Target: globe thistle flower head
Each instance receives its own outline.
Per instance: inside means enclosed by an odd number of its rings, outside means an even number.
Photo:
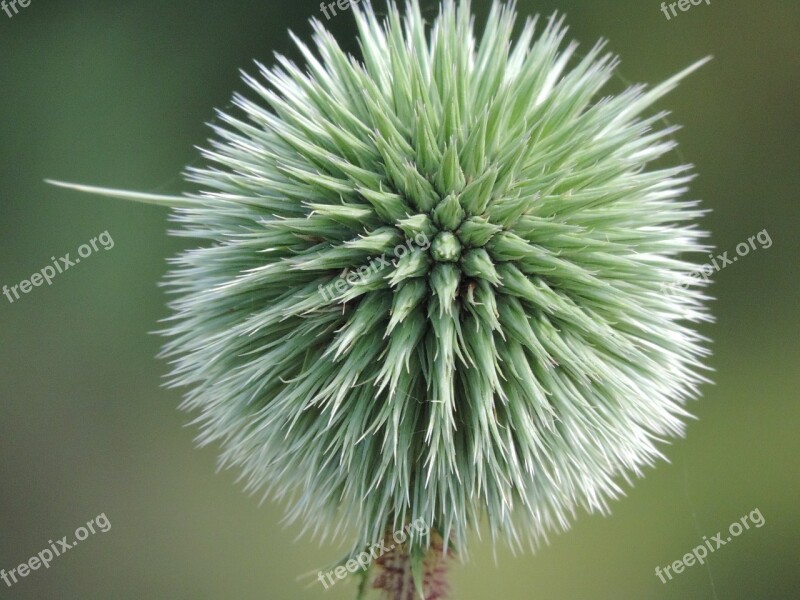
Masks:
[[[697,396],[706,351],[692,324],[707,319],[704,289],[686,255],[707,250],[695,221],[703,214],[696,201],[683,199],[691,174],[688,165],[653,168],[650,164],[675,147],[662,112],[647,111],[703,60],[655,87],[634,85],[615,95],[599,97],[619,63],[600,42],[580,57],[560,17],[528,21],[514,39],[515,7],[494,4],[482,35],[474,33],[468,2],[444,1],[429,27],[414,0],[401,12],[393,3],[382,21],[369,4],[354,8],[361,58],[347,55],[316,20],[313,48],[296,39],[306,67],[278,55],[275,66],[243,77],[254,97],[234,96],[239,115],[220,112],[204,167],[189,169],[188,179],[204,191],[169,200],[181,235],[205,242],[175,258],[167,283],[174,297],[165,353],[173,362],[172,384],[189,387],[184,407],[196,412],[201,442],[222,446],[221,464],[239,469],[248,489],[288,500],[289,517],[324,537],[354,530],[358,550],[408,523],[422,519],[433,533],[411,535],[411,548],[427,548],[433,537],[463,553],[469,531],[484,524],[493,538],[535,545],[550,531],[567,528],[578,508],[604,512],[625,481],[661,456],[656,443],[683,433],[686,401]]]

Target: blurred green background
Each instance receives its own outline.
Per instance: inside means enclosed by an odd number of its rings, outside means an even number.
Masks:
[[[181,393],[159,387],[167,366],[155,358],[161,340],[151,333],[167,313],[158,283],[182,242],[167,237],[166,210],[87,196],[45,185],[44,177],[166,193],[184,190],[179,174],[210,134],[204,123],[239,90],[238,68],[252,69],[252,58],[270,63],[274,51],[297,57],[286,30],[308,36],[308,18],[321,14],[314,0],[158,1],[119,2],[34,0],[11,20],[0,12],[0,203],[0,284],[12,285],[107,229],[115,244],[12,304],[0,298],[0,568],[9,570],[103,511],[113,526],[107,534],[97,534],[9,589],[0,581],[0,599],[352,599],[356,584],[347,580],[325,593],[318,582],[297,579],[337,558],[345,547],[320,546],[281,524],[282,507],[244,494],[234,472],[215,473],[215,449],[195,450],[188,416],[176,410]],[[538,553],[515,556],[474,537],[469,563],[453,568],[454,599],[800,599],[800,431],[797,262],[800,107],[800,5],[794,0],[761,2],[712,0],[666,21],[657,0],[521,1],[518,5],[522,14],[566,12],[573,36],[587,48],[602,36],[622,58],[621,75],[629,81],[656,82],[706,54],[716,58],[663,102],[680,125],[681,157],[698,167],[692,193],[713,210],[705,222],[721,252],[766,228],[774,242],[715,275],[716,323],[704,329],[714,340],[715,385],[706,387],[685,439],[664,448],[670,460],[647,472],[613,508],[612,517],[580,515],[571,531],[556,537]],[[653,573],[757,507],[767,521],[664,585]],[[346,49],[356,50],[350,12],[328,22]],[[480,24],[490,2],[477,1],[475,7]]]

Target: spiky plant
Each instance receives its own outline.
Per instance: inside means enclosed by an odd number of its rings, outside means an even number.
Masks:
[[[598,100],[618,63],[599,43],[580,59],[574,43],[564,46],[565,26],[554,15],[535,37],[536,20],[528,21],[512,45],[515,10],[495,3],[479,41],[473,33],[469,7],[445,0],[429,32],[416,0],[410,2],[403,17],[393,4],[382,23],[369,5],[355,10],[362,58],[346,55],[320,23],[314,20],[316,52],[297,39],[306,69],[278,55],[277,65],[243,77],[256,97],[234,96],[241,116],[220,112],[205,167],[189,169],[187,179],[203,191],[172,197],[76,187],[173,207],[178,234],[203,242],[174,259],[167,286],[174,295],[164,355],[173,361],[172,385],[189,387],[183,407],[196,412],[200,443],[222,446],[221,464],[241,470],[249,489],[291,499],[289,515],[324,537],[354,531],[357,550],[418,519],[431,527],[379,562],[393,565],[374,582],[392,598],[411,598],[410,587],[398,583],[410,573],[429,598],[440,598],[444,585],[424,579],[452,549],[463,556],[469,531],[484,523],[492,537],[535,546],[551,530],[566,529],[577,508],[603,512],[624,481],[660,456],[656,442],[682,434],[686,400],[697,395],[705,349],[691,323],[707,319],[702,290],[685,255],[706,250],[694,221],[702,214],[695,201],[681,199],[691,178],[688,166],[645,168],[674,147],[663,113],[643,114],[701,62],[652,88],[637,85]]]

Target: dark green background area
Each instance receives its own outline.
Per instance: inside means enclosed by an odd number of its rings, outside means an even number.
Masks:
[[[98,253],[11,305],[0,295],[0,568],[10,569],[101,512],[108,516],[112,530],[92,537],[9,590],[0,580],[0,599],[349,599],[355,596],[354,581],[341,582],[331,592],[297,577],[337,558],[347,544],[321,546],[281,524],[282,506],[243,494],[234,472],[215,473],[216,449],[195,450],[188,416],[177,410],[181,392],[159,387],[168,365],[156,359],[158,320],[168,315],[159,282],[167,268],[166,260],[185,244],[167,236],[166,210],[77,194],[45,185],[45,177],[165,193],[184,190],[180,174],[210,134],[205,124],[239,89],[238,68],[252,69],[252,58],[270,64],[274,51],[297,57],[286,30],[309,36],[308,17],[320,16],[318,1],[34,1],[11,20],[0,12],[0,284],[12,285],[107,229],[116,247]],[[468,563],[453,568],[454,599],[657,599],[784,600],[800,596],[800,545],[798,281],[800,6],[795,0],[759,2],[711,0],[667,22],[656,0],[575,1],[520,1],[521,14],[564,12],[584,51],[602,36],[622,59],[620,74],[627,80],[655,83],[709,53],[716,58],[661,103],[679,124],[680,159],[696,164],[698,175],[691,192],[714,211],[704,220],[721,252],[766,228],[774,242],[715,275],[716,323],[703,329],[713,340],[716,385],[706,387],[686,437],[663,448],[668,459],[627,490],[608,517],[579,514],[573,528],[537,552],[514,556],[502,547],[495,562],[489,540],[474,538]],[[653,573],[757,507],[767,521],[714,553],[706,567],[693,566],[665,586]],[[346,49],[357,49],[350,12],[328,22]],[[490,3],[475,2],[479,24]]]

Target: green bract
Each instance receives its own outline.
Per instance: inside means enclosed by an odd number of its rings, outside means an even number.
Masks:
[[[681,199],[691,178],[689,166],[645,168],[674,147],[663,113],[640,116],[701,62],[652,89],[638,85],[598,100],[618,61],[598,44],[580,58],[574,44],[565,45],[563,20],[553,17],[537,32],[536,21],[527,22],[513,43],[514,9],[494,4],[484,33],[476,41],[468,5],[445,1],[429,31],[414,0],[403,15],[392,5],[382,23],[369,5],[355,10],[362,58],[347,55],[316,20],[313,50],[298,40],[305,69],[280,56],[275,66],[244,77],[255,99],[235,95],[239,116],[221,112],[204,168],[190,169],[187,178],[205,191],[177,199],[139,198],[173,204],[180,234],[204,242],[174,259],[167,285],[175,296],[165,355],[173,360],[172,384],[189,387],[184,407],[196,411],[201,443],[219,443],[224,465],[240,469],[249,489],[291,499],[289,515],[322,535],[355,530],[359,549],[419,518],[462,552],[470,529],[484,521],[493,537],[536,544],[548,530],[566,528],[577,507],[602,511],[621,490],[617,484],[660,457],[656,442],[682,433],[685,401],[698,394],[704,341],[689,325],[707,318],[701,283],[685,254],[707,250],[694,223],[702,213],[697,202]],[[431,539],[427,534],[412,543],[423,549]]]

